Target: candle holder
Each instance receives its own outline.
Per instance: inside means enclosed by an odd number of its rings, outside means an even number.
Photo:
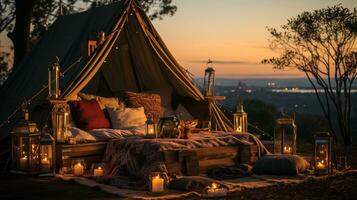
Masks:
[[[98,177],[103,176],[105,171],[104,172],[104,167],[103,163],[93,163],[91,167],[91,169],[90,174],[95,177]]]
[[[203,197],[206,198],[212,198],[223,197],[227,196],[228,191],[225,187],[224,189],[220,184],[213,182],[211,185],[206,188],[203,194]]]
[[[160,172],[151,172],[149,179],[150,192],[155,193],[161,193],[165,191],[165,187],[166,183],[164,176],[165,177],[164,173]]]
[[[274,153],[277,154],[296,154],[296,143],[297,131],[297,127],[295,123],[295,119],[292,117],[287,116],[283,116],[283,117],[277,119],[274,131]]]
[[[46,126],[45,126],[42,131],[42,135],[40,141],[40,158],[41,174],[44,175],[54,175],[55,171],[55,143],[53,138],[50,134],[50,129]]]
[[[70,160],[70,157],[68,156],[62,156],[62,160],[59,172],[62,175],[71,175],[72,173],[72,164]]]
[[[86,164],[84,160],[83,159],[79,159],[77,160],[73,160],[72,163],[71,167],[72,169],[72,174],[75,176],[83,176],[85,173],[86,168]]]
[[[315,171],[317,175],[324,175],[332,173],[332,145],[332,136],[327,132],[320,132],[314,135],[315,143],[314,159]]]

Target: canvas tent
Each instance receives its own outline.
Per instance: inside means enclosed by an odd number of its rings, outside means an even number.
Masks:
[[[178,63],[169,51],[146,15],[135,0],[123,0],[117,3],[90,9],[84,12],[59,17],[43,37],[30,54],[25,57],[0,90],[0,122],[6,121],[8,116],[21,105],[24,99],[28,99],[40,91],[39,98],[44,98],[47,94],[47,90],[43,88],[47,83],[47,70],[48,64],[57,55],[60,59],[61,72],[65,74],[60,80],[61,98],[70,99],[81,91],[104,96],[119,96],[124,91],[131,91],[138,92],[162,88],[170,86],[176,98],[198,104],[205,102],[203,96],[192,80]],[[209,102],[209,107],[212,114],[212,120],[219,130],[231,130],[231,124],[214,102]],[[86,57],[84,52],[88,39],[96,37],[99,31],[105,31],[106,39],[95,51],[90,57]],[[15,120],[0,129],[0,139],[9,135],[9,131]]]

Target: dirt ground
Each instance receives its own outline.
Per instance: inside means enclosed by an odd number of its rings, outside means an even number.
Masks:
[[[320,180],[311,180],[304,183],[292,185],[278,185],[262,189],[246,190],[235,193],[228,197],[227,199],[247,199],[251,200],[258,199],[272,199],[276,200],[285,199],[291,200],[298,199],[357,199],[357,172],[353,172],[345,175],[334,176]],[[76,200],[83,199],[90,200],[92,199],[105,200],[120,199],[116,196],[110,195],[95,189],[91,189],[71,182],[65,182],[61,180],[50,178],[27,177],[11,175],[0,176],[0,200],[11,199],[17,199],[15,200],[25,199],[29,200],[34,199],[55,199]],[[300,150],[300,154],[309,154],[312,148],[308,147]],[[351,158],[356,157],[357,155],[357,147],[354,147],[351,153]],[[355,160],[351,163],[353,168],[357,168]]]

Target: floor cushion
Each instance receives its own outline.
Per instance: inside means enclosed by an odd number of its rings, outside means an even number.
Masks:
[[[77,127],[84,130],[89,130],[103,128],[110,128],[110,123],[108,119],[106,117],[104,113],[96,99],[95,99],[90,100],[70,101],[69,102],[71,113],[71,115]]]
[[[282,175],[289,175],[293,176],[305,171],[310,167],[310,165],[303,157],[296,155],[295,155],[270,154],[272,155],[266,155],[262,157],[257,161],[256,162],[253,167],[253,172],[256,174],[261,174]]]

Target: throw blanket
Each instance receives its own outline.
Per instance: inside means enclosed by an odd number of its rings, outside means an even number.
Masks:
[[[109,140],[104,158],[106,173],[102,180],[103,181],[110,182],[110,184],[126,188],[139,187],[145,187],[149,177],[150,172],[159,171],[167,173],[162,154],[161,152],[167,150],[180,150],[202,148],[240,145],[243,144],[247,145],[256,144],[258,147],[258,156],[264,155],[268,153],[267,149],[264,146],[256,137],[250,134],[234,134],[222,132],[201,132],[197,134],[192,134],[189,139],[176,139],[168,138],[150,139],[138,137],[133,137],[122,139]],[[123,177],[130,177],[131,181],[123,180]]]

